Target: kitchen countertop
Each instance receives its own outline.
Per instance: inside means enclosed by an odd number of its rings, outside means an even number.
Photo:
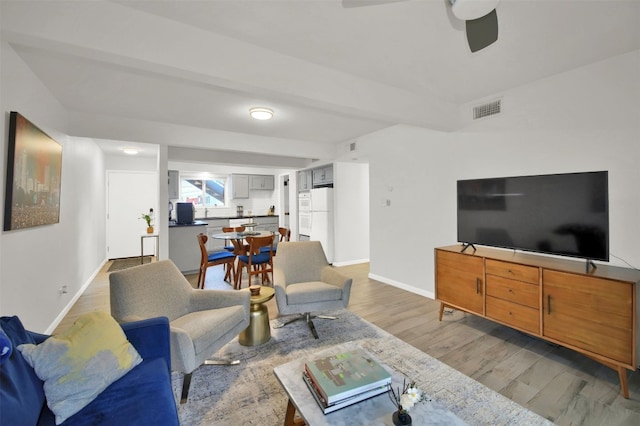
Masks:
[[[195,219],[198,220],[205,221],[208,220],[232,219],[246,219],[248,220],[253,218],[278,217],[278,215],[268,215],[264,214],[266,215],[262,215],[240,216],[220,216],[200,217]]]
[[[272,217],[276,218],[279,215],[254,215],[250,216],[220,216],[216,217],[196,218],[194,222],[190,224],[178,224],[174,221],[169,222],[169,228],[180,227],[199,226],[208,225],[208,220],[218,220],[241,219],[246,219],[248,220],[258,218],[263,218]]]
[[[208,223],[204,221],[200,220],[195,220],[195,221],[189,224],[178,224],[174,221],[170,221],[169,223],[169,227],[171,228],[176,227],[181,227],[200,226],[206,226]]]

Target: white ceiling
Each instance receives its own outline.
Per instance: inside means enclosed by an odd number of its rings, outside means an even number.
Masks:
[[[472,54],[466,43],[463,23],[452,16],[448,0],[408,0],[373,6],[343,8],[341,0],[117,1],[0,1],[2,36],[72,116],[70,132],[77,136],[166,144],[174,147],[209,148],[207,140],[215,140],[214,149],[258,152],[262,149],[276,155],[305,158],[330,156],[337,144],[400,123],[447,131],[460,128],[460,106],[555,74],[624,53],[640,49],[640,1],[592,0],[502,0],[498,6],[499,38],[494,45]],[[267,123],[248,119],[249,106],[267,106],[275,110],[275,118]],[[152,136],[142,128],[145,123],[163,123],[164,133]],[[118,130],[106,123],[120,122]]]

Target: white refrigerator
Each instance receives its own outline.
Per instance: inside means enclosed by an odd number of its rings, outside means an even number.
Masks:
[[[332,263],[334,255],[334,220],[333,197],[333,188],[317,188],[310,191],[310,203],[311,225],[310,240],[315,241],[320,241],[325,252],[328,262]]]

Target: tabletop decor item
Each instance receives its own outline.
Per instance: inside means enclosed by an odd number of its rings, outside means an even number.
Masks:
[[[388,393],[397,410],[392,415],[393,424],[397,426],[408,426],[412,425],[412,420],[408,412],[414,405],[425,400],[426,396],[417,387],[414,380],[407,384],[405,379],[403,382],[403,389],[401,393],[399,389],[394,390],[391,386]]]
[[[152,217],[151,215],[153,211],[153,209],[152,208],[148,214],[145,214],[143,213],[140,218],[145,220],[147,224],[147,233],[152,234],[154,231],[154,229],[151,222],[152,222]]]

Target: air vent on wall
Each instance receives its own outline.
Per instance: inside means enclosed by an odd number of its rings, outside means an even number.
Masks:
[[[497,114],[501,113],[501,99],[494,101],[473,107],[473,118],[474,120],[478,119]]]
[[[356,143],[357,142],[351,142],[349,148],[350,152],[352,152],[356,151],[357,148]]]

